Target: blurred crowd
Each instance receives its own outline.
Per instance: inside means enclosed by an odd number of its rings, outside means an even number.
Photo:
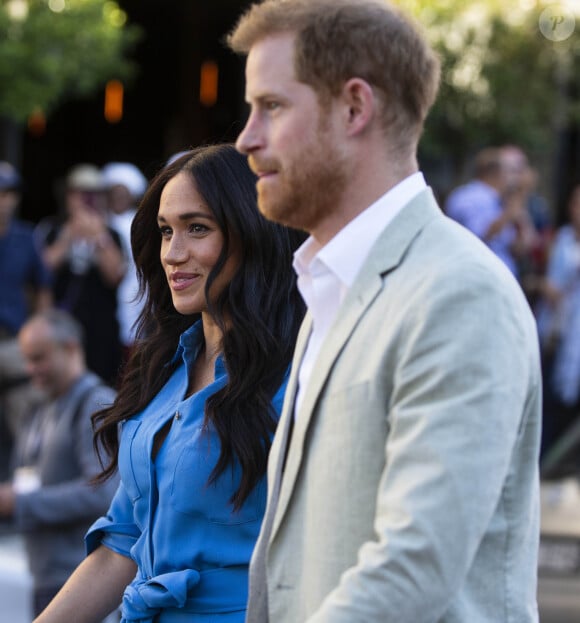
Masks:
[[[523,289],[536,317],[542,357],[544,394],[542,457],[573,428],[580,416],[580,184],[573,188],[567,203],[567,213],[562,225],[547,200],[539,192],[539,175],[524,151],[515,144],[481,149],[474,158],[471,179],[450,192],[444,204],[446,214],[474,233],[507,265]]]
[[[71,168],[63,181],[59,211],[35,224],[21,220],[18,214],[24,183],[19,171],[8,162],[0,162],[0,481],[9,477],[11,472],[11,450],[19,423],[25,420],[38,404],[46,400],[45,393],[31,379],[32,364],[23,357],[17,336],[25,323],[33,314],[50,309],[59,309],[69,314],[81,327],[87,367],[105,383],[114,388],[133,341],[133,326],[140,309],[137,278],[130,249],[130,227],[138,203],[147,187],[147,179],[136,165],[126,162],[112,162],[101,168],[89,163],[79,163]]]
[[[138,203],[147,188],[147,179],[133,163],[113,161],[102,168],[84,162],[72,167],[64,179],[61,210],[33,225],[17,217],[24,183],[18,170],[6,161],[0,165],[0,526],[23,533],[33,582],[32,607],[35,616],[43,610],[85,555],[83,536],[95,519],[106,511],[119,481],[115,478],[97,487],[91,481],[100,471],[100,463],[93,446],[92,414],[112,404],[122,369],[135,340],[134,325],[140,310],[138,281],[131,253],[130,228]]]

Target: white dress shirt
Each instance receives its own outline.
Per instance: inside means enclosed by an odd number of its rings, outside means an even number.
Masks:
[[[296,414],[320,349],[331,327],[340,306],[348,290],[352,286],[372,247],[383,231],[408,202],[427,187],[422,172],[417,172],[406,178],[395,186],[362,212],[335,235],[326,245],[322,246],[312,237],[308,238],[295,253],[294,268],[298,276],[298,288],[313,318],[313,327],[305,354],[300,366],[298,387],[295,409]]]

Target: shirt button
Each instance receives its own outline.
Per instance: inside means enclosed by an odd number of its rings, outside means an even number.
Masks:
[[[181,419],[181,415],[179,411],[176,411],[174,416],[176,420],[180,420]]]

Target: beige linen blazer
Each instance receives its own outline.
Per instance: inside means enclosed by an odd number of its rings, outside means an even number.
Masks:
[[[311,319],[307,315],[299,337],[282,417],[270,456],[268,506],[250,569],[249,623],[522,623],[537,622],[536,579],[538,536],[538,451],[540,432],[541,380],[535,322],[521,289],[504,265],[472,234],[442,214],[429,189],[411,201],[382,233],[344,302],[317,359],[295,422],[293,416],[298,370],[310,333]]]

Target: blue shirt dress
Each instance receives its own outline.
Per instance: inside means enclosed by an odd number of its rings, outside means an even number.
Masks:
[[[203,337],[201,323],[199,322],[182,334],[174,360],[182,362],[159,393],[143,411],[123,423],[119,451],[119,468],[121,483],[106,515],[95,522],[86,535],[87,551],[91,551],[101,543],[116,552],[132,558],[138,565],[137,575],[125,592],[122,605],[122,622],[157,623],[243,623],[247,599],[249,562],[260,528],[266,502],[266,481],[265,476],[236,513],[228,500],[240,482],[241,470],[238,464],[225,470],[215,483],[208,484],[208,479],[218,459],[220,446],[219,437],[213,426],[204,427],[204,407],[206,399],[226,384],[227,374],[221,357],[216,362],[214,383],[187,398],[188,370],[197,356]],[[172,423],[168,434],[154,461],[151,460],[154,437],[170,419]],[[276,414],[281,412],[287,377],[272,401]]]

